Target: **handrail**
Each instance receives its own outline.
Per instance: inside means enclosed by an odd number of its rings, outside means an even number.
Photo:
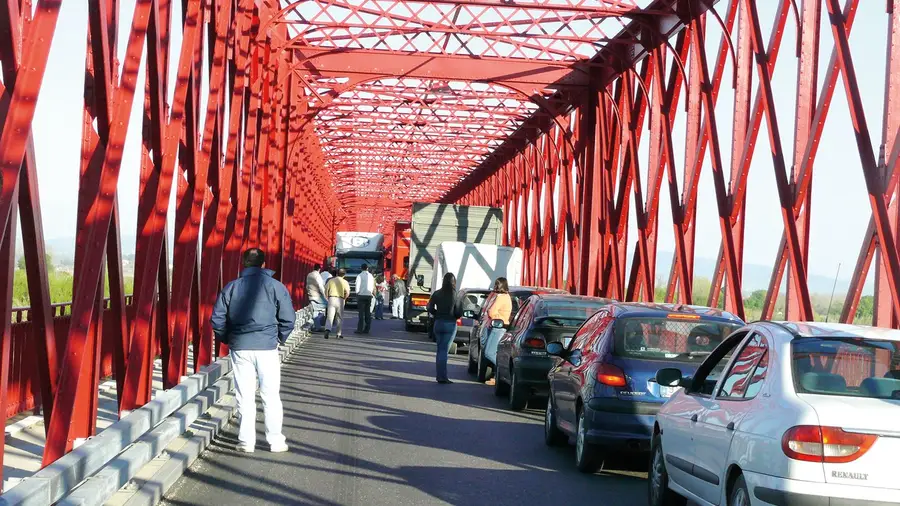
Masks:
[[[30,319],[31,307],[12,307],[12,323],[26,323],[31,321]],[[50,304],[53,318],[71,315],[72,301],[56,303]],[[110,308],[111,298],[103,298],[103,307],[106,311]],[[133,302],[133,294],[125,295],[125,305],[130,306]]]

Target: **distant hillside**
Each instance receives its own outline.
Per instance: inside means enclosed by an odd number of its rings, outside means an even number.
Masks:
[[[46,240],[45,246],[57,264],[64,265],[70,265],[74,263],[75,249],[75,236],[70,237],[59,237]],[[123,236],[121,241],[124,258],[133,258],[135,250],[135,236],[131,235],[127,236]],[[19,247],[18,256],[22,253],[20,243]]]
[[[745,263],[743,267],[742,290],[745,294],[757,290],[767,290],[772,272],[772,266]],[[831,294],[834,283],[834,277],[811,273],[808,278],[808,285],[811,293]],[[695,260],[695,277],[711,278],[715,272],[716,260],[697,256]],[[673,252],[660,251],[657,256],[657,277],[661,279],[667,279],[674,254]],[[838,293],[846,292],[850,282],[850,275],[852,271],[852,266],[843,266],[836,288]],[[873,282],[870,278],[864,290],[864,294],[873,294]]]

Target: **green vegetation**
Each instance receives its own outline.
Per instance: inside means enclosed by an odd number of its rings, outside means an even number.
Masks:
[[[50,291],[51,303],[62,303],[71,301],[73,292],[73,277],[71,273],[57,270],[51,256],[47,253],[46,262],[48,273],[48,282]],[[29,307],[30,303],[25,265],[25,258],[21,257],[17,263],[13,278],[13,307]],[[133,278],[126,276],[124,280],[125,293],[130,294],[133,290]],[[109,297],[109,281],[107,276],[105,280],[105,296]]]
[[[845,295],[836,293],[832,301],[830,294],[811,294],[811,300],[816,321],[827,321],[834,322],[839,322]],[[761,318],[766,296],[766,290],[756,290],[743,299],[747,321],[755,321]],[[862,296],[853,322],[859,324],[871,324],[874,310],[874,297],[870,295]],[[706,278],[696,278],[694,282],[693,295],[695,303],[699,305],[706,305],[711,287],[711,281]],[[776,302],[773,316],[774,320],[785,319],[785,297],[782,293]],[[664,302],[666,293],[666,285],[664,281],[658,280],[654,299],[658,302]],[[719,307],[724,309],[725,294],[723,290],[719,298]]]

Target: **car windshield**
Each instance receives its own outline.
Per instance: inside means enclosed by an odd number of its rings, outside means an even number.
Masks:
[[[737,323],[711,321],[700,319],[683,319],[675,314],[665,317],[630,317],[620,318],[614,325],[614,343],[616,355],[631,358],[688,362],[701,362],[732,332],[741,326]]]
[[[567,304],[563,303],[545,302],[535,311],[534,320],[540,321],[541,325],[550,326],[579,326],[588,318],[598,311],[598,310],[606,304],[597,302],[596,304],[579,302],[579,305]]]
[[[792,342],[792,365],[795,387],[798,393],[804,393],[885,399],[900,399],[900,343],[887,340],[852,338],[808,337],[796,339]]]

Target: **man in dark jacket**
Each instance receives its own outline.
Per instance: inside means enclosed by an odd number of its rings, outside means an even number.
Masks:
[[[256,396],[257,378],[264,410],[266,438],[272,452],[286,452],[288,448],[282,432],[283,408],[280,396],[280,359],[277,347],[285,342],[294,328],[295,314],[290,294],[284,285],[273,278],[274,271],[264,269],[265,255],[259,248],[251,248],[243,254],[243,269],[239,278],[227,284],[218,295],[211,319],[211,324],[217,339],[229,346],[235,381],[236,400],[241,417],[237,450],[249,453],[254,452],[256,433]]]

